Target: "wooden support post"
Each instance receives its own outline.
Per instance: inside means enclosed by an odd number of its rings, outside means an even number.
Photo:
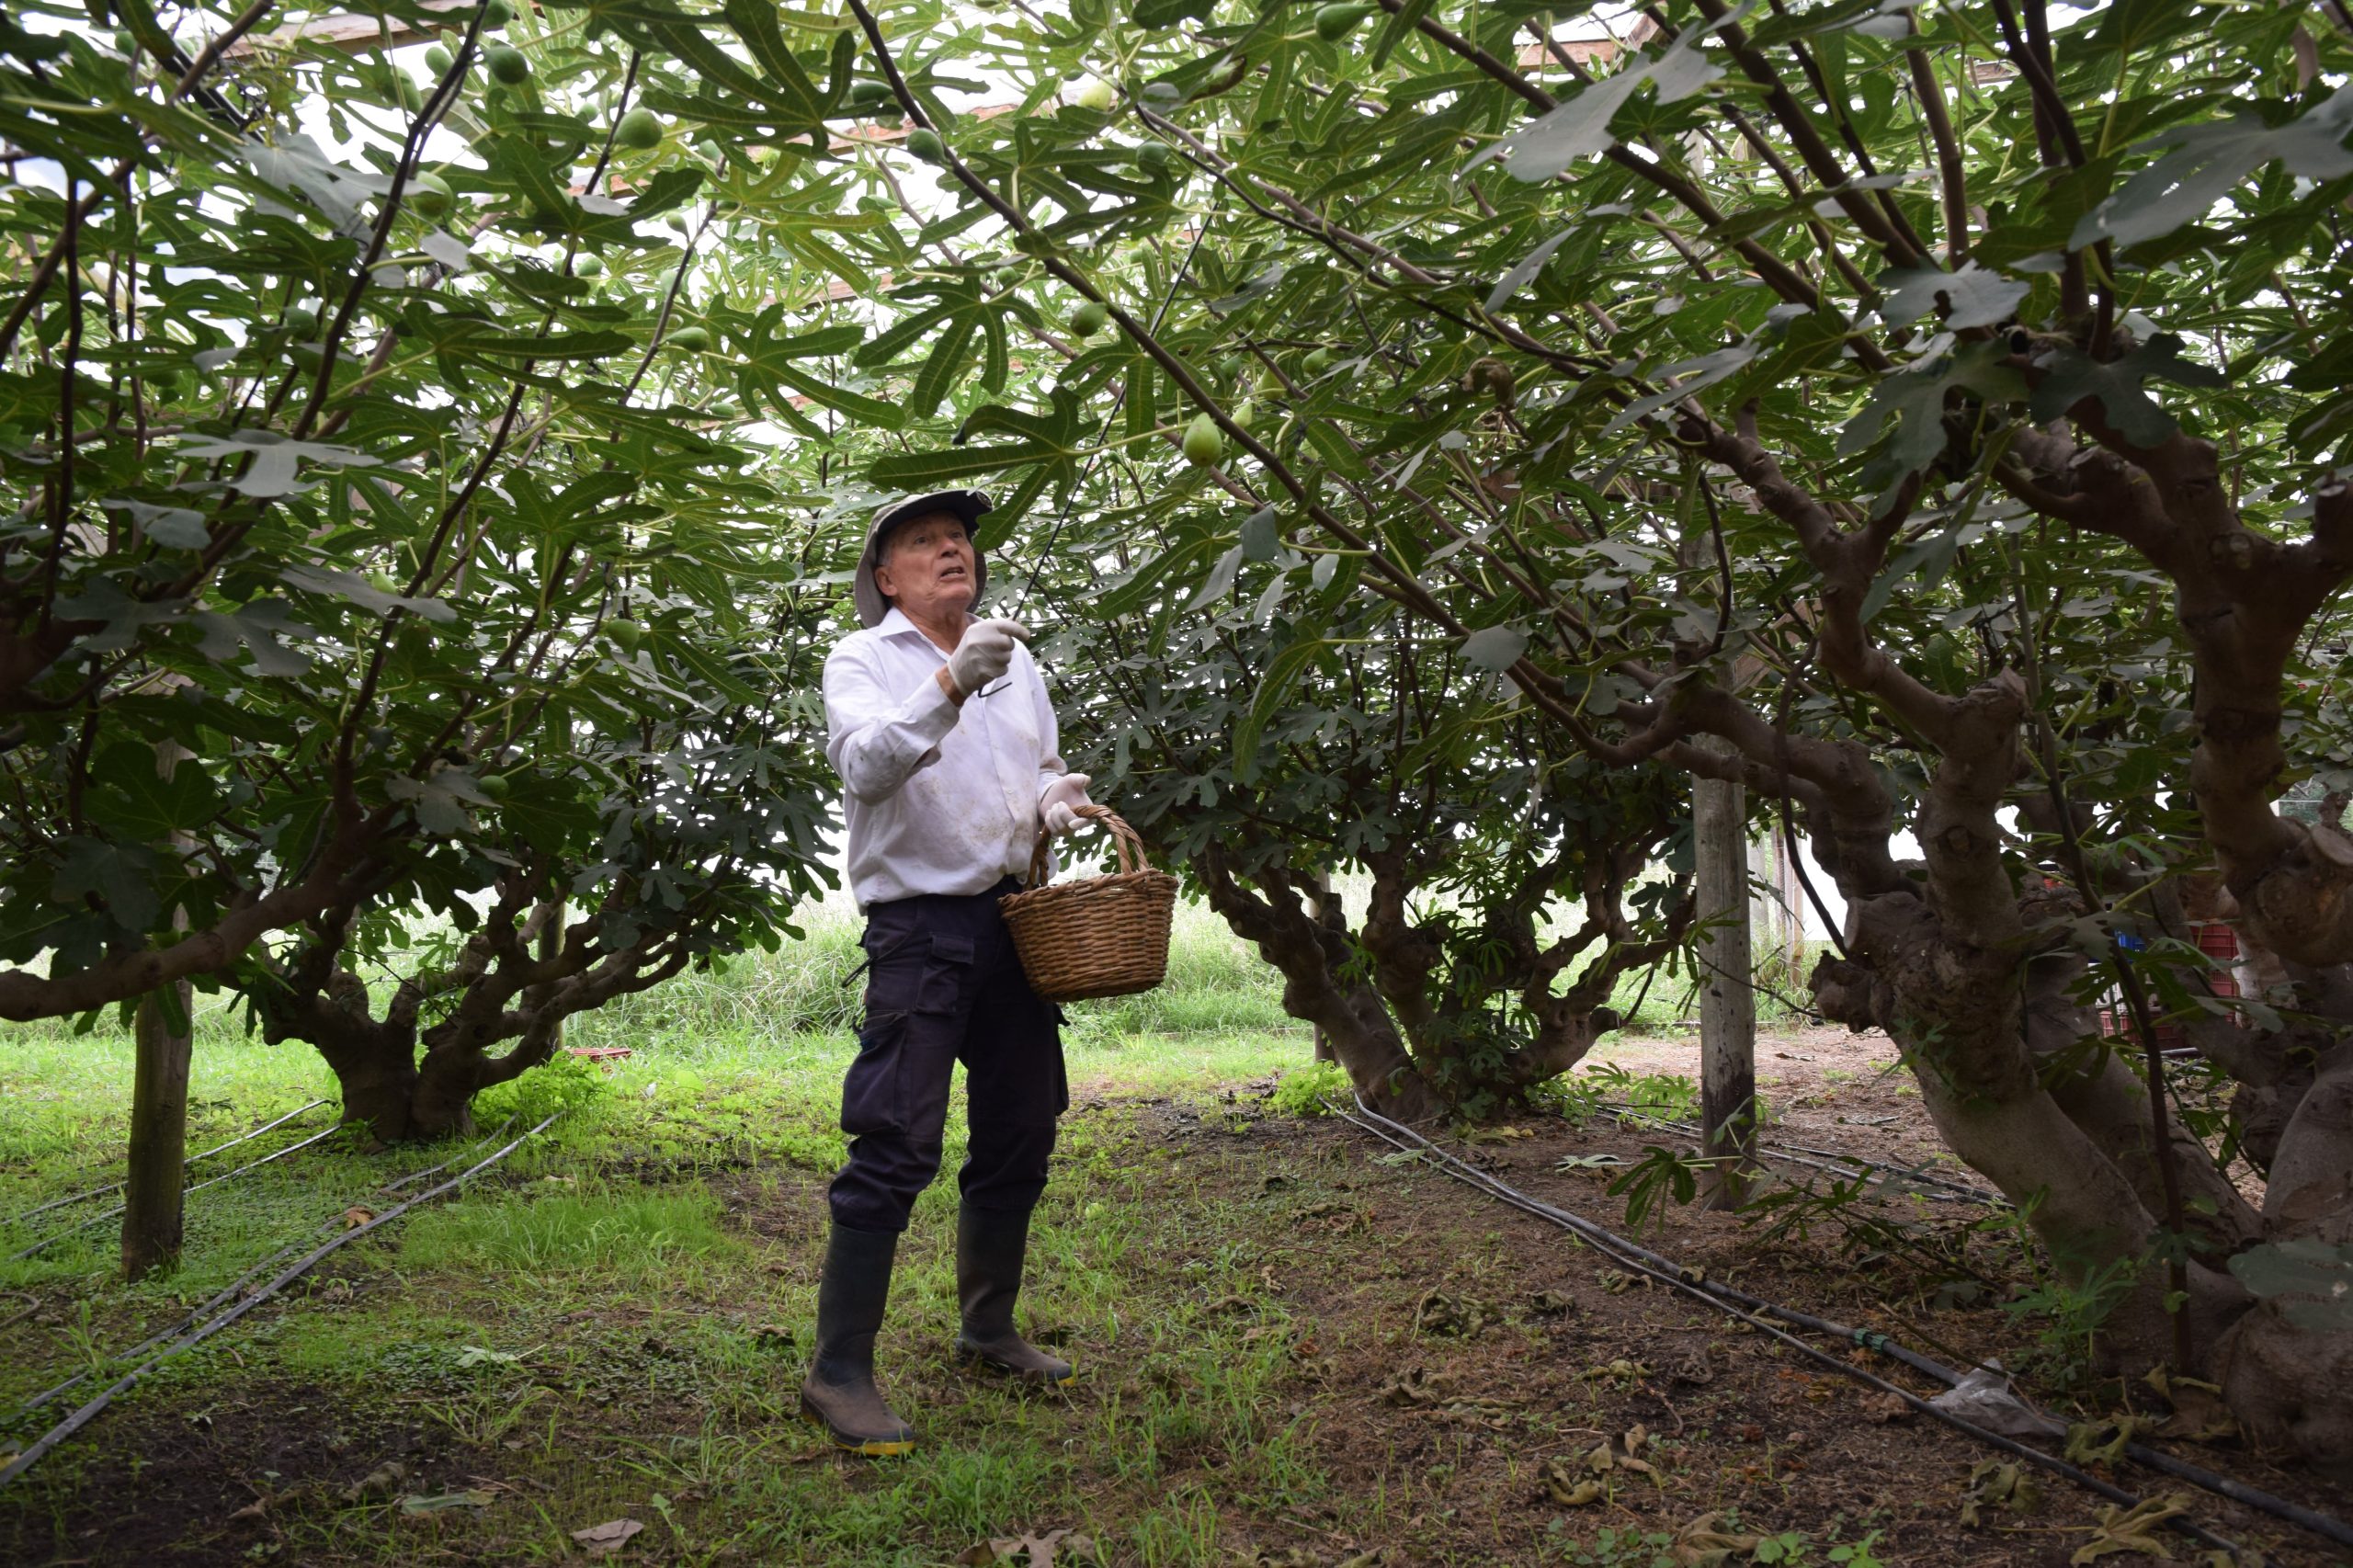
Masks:
[[[135,1281],[155,1268],[173,1268],[179,1259],[183,1236],[187,1119],[190,1071],[192,986],[184,980],[174,984],[178,1020],[169,1017],[162,996],[151,995],[141,1001],[134,1018],[134,1077],[120,1250],[124,1277]]]
[[[1714,1163],[1702,1189],[1702,1205],[1713,1209],[1735,1209],[1743,1204],[1755,1153],[1755,1008],[1744,785],[1693,778],[1697,901],[1704,933],[1700,943],[1702,1153]]]

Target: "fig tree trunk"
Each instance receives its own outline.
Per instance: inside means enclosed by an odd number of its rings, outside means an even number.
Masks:
[[[193,993],[186,981],[171,986],[170,1004],[153,994],[139,1004],[134,1019],[134,1075],[120,1250],[124,1277],[134,1281],[157,1269],[170,1269],[178,1262],[183,1238],[187,1117],[191,1047],[188,1019]]]

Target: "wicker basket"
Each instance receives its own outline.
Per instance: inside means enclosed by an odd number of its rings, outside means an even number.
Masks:
[[[1132,828],[1107,807],[1090,805],[1077,808],[1080,815],[1102,822],[1114,835],[1120,868],[1120,873],[1046,885],[1049,834],[1040,833],[1026,890],[1003,898],[1000,907],[1031,987],[1045,1000],[1055,1003],[1135,994],[1154,988],[1165,980],[1177,879],[1144,864],[1142,843]]]

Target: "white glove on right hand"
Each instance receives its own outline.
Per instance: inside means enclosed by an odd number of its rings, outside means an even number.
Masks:
[[[1010,666],[1015,641],[1028,642],[1029,631],[1017,621],[1006,619],[990,619],[974,622],[967,627],[948,663],[948,672],[961,697],[968,697],[1006,674]]]

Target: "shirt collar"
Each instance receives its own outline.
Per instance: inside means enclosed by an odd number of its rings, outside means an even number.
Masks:
[[[910,636],[937,652],[937,644],[893,604],[874,629],[878,635],[884,637]],[[968,611],[968,624],[973,619]]]

